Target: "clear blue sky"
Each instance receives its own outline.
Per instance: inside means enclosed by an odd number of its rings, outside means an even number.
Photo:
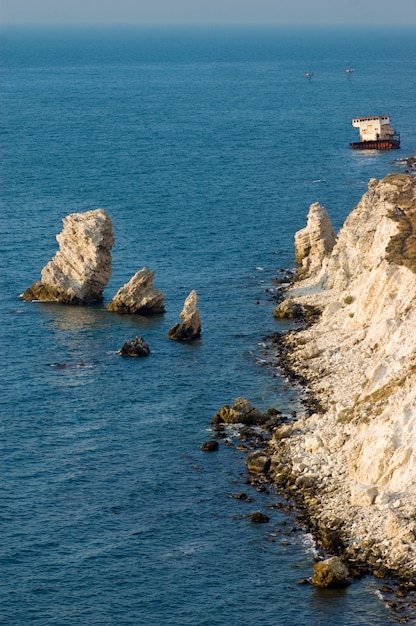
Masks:
[[[152,23],[164,24],[175,23],[183,24],[192,23],[229,24],[282,23],[303,24],[416,24],[416,0],[0,0],[0,22],[5,23]]]

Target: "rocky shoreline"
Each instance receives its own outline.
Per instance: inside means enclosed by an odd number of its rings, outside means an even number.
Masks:
[[[230,436],[237,436],[236,450],[246,453],[246,464],[248,472],[247,484],[258,492],[273,493],[283,499],[269,506],[280,509],[294,521],[283,535],[290,541],[290,534],[301,530],[310,533],[316,543],[317,551],[313,571],[308,579],[300,579],[297,584],[335,587],[347,585],[370,574],[380,581],[379,592],[387,606],[394,612],[400,623],[412,623],[416,618],[416,586],[413,580],[379,566],[375,567],[377,556],[370,541],[360,546],[349,546],[343,537],[341,520],[330,525],[323,522],[318,512],[320,497],[317,484],[306,479],[294,469],[290,454],[290,437],[298,419],[296,414],[285,415],[274,409],[268,409],[264,414],[247,400],[238,397],[232,406],[224,405],[212,419],[212,426],[215,433],[214,438],[200,446],[203,451],[218,451],[218,440],[223,440],[230,446]],[[260,510],[245,516],[255,523],[267,523],[270,518]],[[304,406],[307,413],[312,413],[315,402],[304,388]],[[275,367],[276,342],[271,342],[265,349],[271,353],[270,367]],[[296,386],[301,385],[294,373],[281,362],[282,373],[287,374]],[[236,494],[231,497],[250,503],[254,501],[249,492]],[[332,573],[333,565],[337,575],[339,568],[344,568],[340,580],[333,580]],[[326,568],[330,568],[330,578]],[[282,539],[283,546],[288,542]],[[275,443],[280,438],[280,445]]]
[[[415,516],[416,511],[415,466],[415,393],[413,319],[415,312],[416,276],[413,263],[416,256],[411,246],[416,208],[416,180],[406,175],[389,175],[382,181],[370,181],[369,190],[348,218],[332,248],[321,245],[328,231],[328,216],[312,205],[306,229],[296,234],[296,255],[301,269],[276,310],[277,317],[295,306],[301,311],[312,307],[320,312],[302,328],[278,338],[276,351],[282,367],[307,387],[309,395],[308,410],[283,431],[278,429],[273,435],[272,456],[279,459],[273,470],[273,480],[294,483],[314,524],[337,532],[345,545],[344,555],[351,563],[367,567],[377,576],[407,580],[411,588],[416,583]]]
[[[300,524],[311,532],[324,554],[337,556],[347,566],[350,578],[371,574],[380,580],[380,591],[403,623],[416,618],[416,332],[416,178],[406,174],[387,175],[382,181],[371,180],[367,191],[335,238],[326,210],[317,204],[311,206],[306,227],[295,236],[297,274],[281,292],[281,300],[275,310],[275,318],[295,320],[293,330],[265,338],[267,356],[271,364],[304,390],[304,411],[295,416],[276,415],[258,426],[247,446],[247,467],[255,485],[267,485],[287,500]]]
[[[271,464],[268,478],[301,507],[305,522],[323,549],[340,554],[352,573],[370,573],[379,578],[397,580],[399,597],[408,595],[410,604],[414,609],[416,582],[416,533],[415,442],[416,395],[414,322],[416,305],[416,249],[413,245],[416,222],[416,180],[409,175],[390,175],[381,181],[371,180],[368,191],[347,219],[335,240],[326,210],[319,205],[311,205],[306,228],[295,235],[295,248],[299,271],[275,311],[275,317],[298,318],[304,325],[284,335],[271,338],[270,347],[286,374],[296,380],[307,390],[306,411],[289,425],[279,426],[274,432],[269,449]],[[337,545],[327,543],[328,532]]]

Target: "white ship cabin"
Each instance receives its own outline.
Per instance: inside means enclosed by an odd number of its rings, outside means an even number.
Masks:
[[[384,116],[375,116],[355,118],[352,121],[352,126],[358,128],[360,132],[360,141],[374,141],[391,138],[394,133],[394,131],[390,125],[390,118],[389,114]]]

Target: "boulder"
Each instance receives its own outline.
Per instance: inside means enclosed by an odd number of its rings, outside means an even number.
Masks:
[[[133,276],[130,281],[120,288],[108,306],[109,311],[128,314],[138,314],[142,315],[163,313],[165,311],[164,302],[164,294],[159,290],[154,289],[153,284],[154,272],[144,267]]]
[[[268,415],[263,413],[258,409],[252,406],[249,400],[240,397],[235,400],[233,406],[225,405],[219,409],[218,413],[214,417],[211,422],[213,427],[223,424],[238,424],[259,425],[265,423],[268,419]]]
[[[239,500],[247,501],[251,501],[253,500],[249,498],[245,492],[240,492],[242,493],[238,493],[232,496],[232,498]]]
[[[293,298],[289,297],[278,304],[273,311],[273,316],[277,319],[288,320],[293,320],[310,324],[316,321],[321,316],[321,311],[315,306],[304,303],[300,303],[293,300]]]
[[[248,455],[246,462],[247,467],[248,471],[254,473],[259,474],[265,472],[270,468],[271,460],[269,456],[260,450],[256,450]]]
[[[183,323],[177,323],[169,330],[168,337],[173,340],[185,342],[186,341],[191,341],[200,337],[201,331],[200,313],[197,308],[198,298],[197,292],[193,289],[186,299],[180,317],[183,321]]]
[[[293,301],[293,300],[289,298],[283,301],[276,306],[274,310],[273,315],[276,319],[291,319],[304,320],[304,313],[302,305]]]
[[[371,484],[366,485],[364,484],[354,484],[351,489],[351,506],[370,506],[374,503],[375,499],[378,494],[378,490],[377,487]]]
[[[348,577],[349,573],[348,570],[338,557],[335,556],[325,560],[317,562],[314,566],[314,574],[311,581],[314,586],[321,587],[339,587],[349,585]]]
[[[24,292],[22,298],[27,301],[37,300],[59,302],[67,304],[89,304],[103,299],[103,291],[111,275],[111,251],[114,241],[112,221],[106,211],[101,208],[83,213],[74,213],[62,219],[64,226],[62,232],[56,236],[59,245],[59,249],[54,257],[43,269],[41,273],[41,280],[36,282]]]
[[[340,534],[337,530],[332,529],[323,527],[325,528],[320,528],[317,534],[317,539],[319,544],[325,551],[333,554],[336,553],[340,553],[346,548]]]
[[[256,523],[267,523],[270,521],[270,517],[263,513],[258,511],[251,513],[250,518],[251,522]]]
[[[123,356],[138,357],[143,357],[150,354],[150,349],[148,345],[142,337],[138,336],[131,340],[124,343],[122,347],[117,353]]]
[[[208,440],[202,444],[201,449],[203,451],[209,452],[216,451],[219,449],[219,444],[217,440]]]

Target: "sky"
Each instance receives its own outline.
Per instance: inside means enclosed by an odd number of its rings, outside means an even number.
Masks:
[[[37,23],[59,23],[63,24],[80,23],[97,24],[116,23],[159,24],[339,24],[416,24],[416,0],[0,0],[0,23],[32,24]]]

